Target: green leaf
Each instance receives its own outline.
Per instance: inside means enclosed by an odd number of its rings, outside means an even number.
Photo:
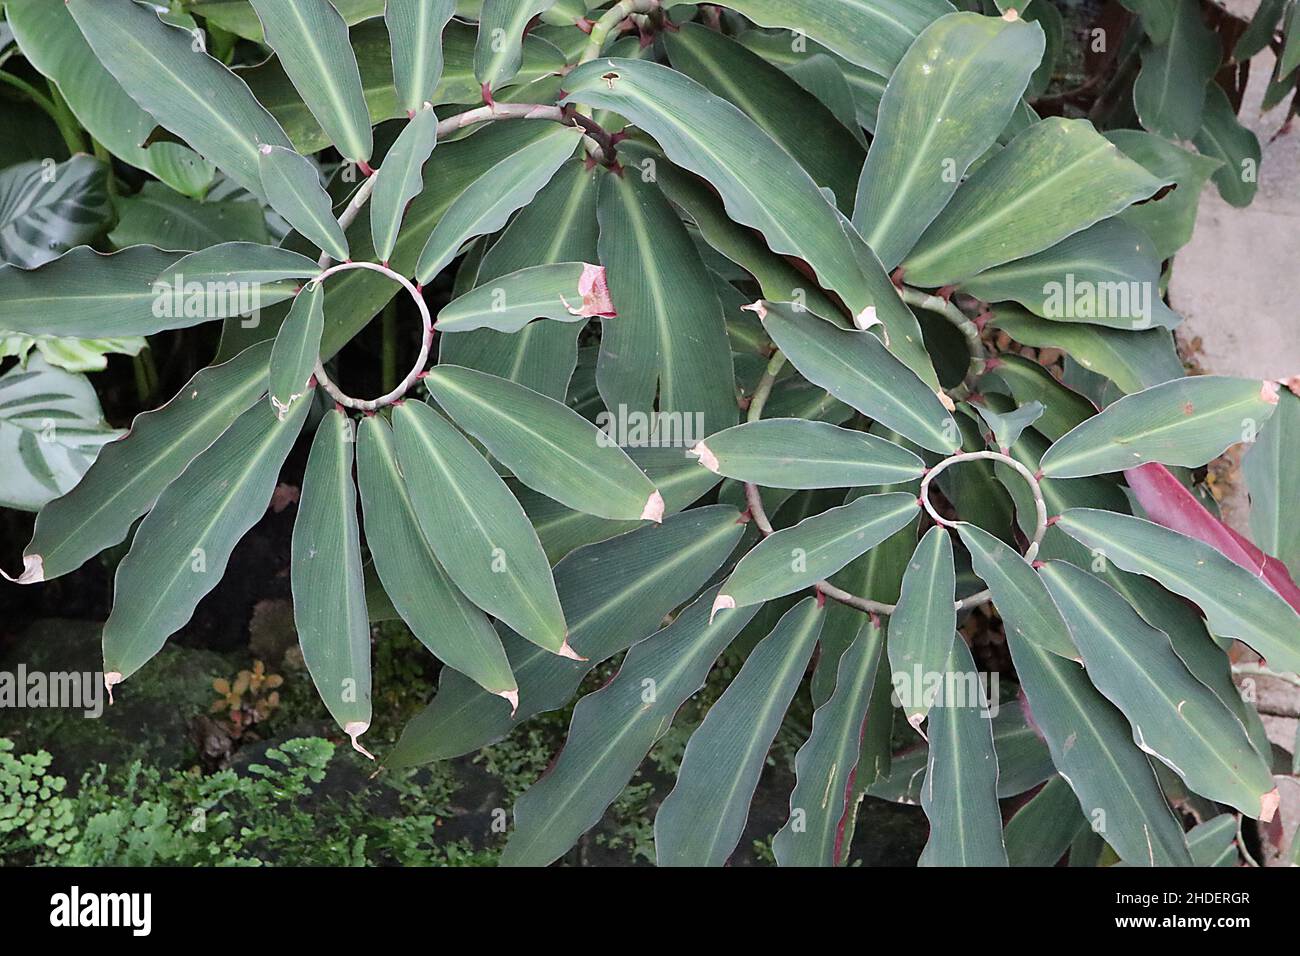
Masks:
[[[1239,121],[1226,94],[1216,83],[1207,87],[1206,101],[1201,126],[1194,139],[1197,149],[1204,155],[1221,160],[1222,164],[1213,174],[1213,179],[1222,197],[1233,206],[1244,207],[1251,203],[1258,187],[1258,171],[1262,153],[1258,137]]]
[[[938,673],[944,678],[941,693],[930,712],[928,757],[925,783],[921,791],[921,804],[930,822],[930,834],[919,860],[919,866],[1008,866],[997,799],[998,766],[988,705],[973,658],[960,634],[949,640],[945,665]],[[897,613],[891,622],[896,631]]]
[[[1058,438],[1097,412],[1092,403],[1059,382],[1041,364],[1014,353],[1005,353],[1000,356],[992,376],[1002,381],[1008,387],[1016,402],[1026,404],[1040,404],[1044,414],[1034,422],[1034,429],[1052,439]],[[986,379],[985,390],[991,390],[993,381]]]
[[[579,290],[580,280],[592,267],[582,262],[560,262],[526,268],[480,285],[449,303],[438,315],[436,327],[439,332],[448,333],[490,329],[505,333],[517,333],[538,318],[567,323],[585,323],[588,317],[581,314],[582,295]]]
[[[25,567],[37,569],[32,580],[49,580],[69,573],[100,552],[123,541],[135,520],[151,508],[164,489],[182,473],[188,464],[222,435],[241,413],[255,403],[265,389],[270,344],[256,345],[227,363],[200,370],[167,404],[137,416],[123,439],[105,445],[89,470],[69,493],[47,504],[38,515],[33,536],[25,551]]]
[[[1143,47],[1141,55],[1141,68],[1133,87],[1133,104],[1142,127],[1173,140],[1189,140],[1200,129],[1207,84],[1220,66],[1221,51],[1219,39],[1203,22],[1200,4],[1195,0],[1176,0],[1168,38]]]
[[[399,405],[393,415],[400,461],[423,533],[451,578],[470,600],[546,651],[571,657],[577,656],[568,644],[568,630],[544,553],[525,513],[492,468],[460,433],[424,403],[408,402]]]
[[[1053,320],[1084,323],[1128,330],[1146,329],[1154,325],[1173,329],[1182,319],[1163,302],[1160,291],[1161,263],[1150,241],[1140,230],[1115,217],[1093,225],[1032,256],[993,267],[961,283],[961,289],[987,302],[1015,300],[1037,315]]]
[[[1278,81],[1290,77],[1300,63],[1300,13],[1293,2],[1287,12],[1284,24],[1285,37],[1281,53],[1278,60],[1275,77]]]
[[[103,632],[105,681],[111,684],[129,677],[161,649],[169,636],[188,623],[199,601],[220,582],[235,545],[265,513],[277,483],[279,471],[302,428],[310,402],[303,402],[287,420],[278,422],[269,406],[258,402],[242,414],[211,446],[198,455],[164,491],[137,529],[130,551],[118,566],[114,591],[114,605]]]
[[[999,306],[991,323],[1024,345],[1061,348],[1084,368],[1111,379],[1121,391],[1131,393],[1181,378],[1185,373],[1170,332],[1166,329],[1128,331],[1072,322],[1054,322],[1041,319],[1022,309],[1012,306]],[[1053,402],[1045,401],[1049,415],[1053,413]],[[1002,356],[999,360],[1006,365],[1013,356]],[[999,368],[1000,376],[1006,370]]]
[[[994,445],[1005,454],[1010,447],[1014,445],[1026,428],[1034,424],[1043,416],[1045,409],[1039,401],[1031,401],[1023,405],[1004,412],[997,412],[985,405],[975,404],[967,406],[975,411],[987,426]]]
[[[1177,12],[1176,6],[1180,0],[1122,0],[1122,5],[1139,16],[1143,30],[1153,43],[1164,44],[1168,42]]]
[[[31,349],[36,349],[49,365],[71,372],[100,371],[107,367],[107,354],[138,355],[148,344],[141,336],[117,338],[89,339],[46,336],[34,337],[0,332],[0,358],[16,356],[25,367]]]
[[[188,0],[186,6],[194,15],[201,16],[209,23],[238,36],[259,43],[264,40],[262,26],[249,0]],[[344,18],[345,22],[352,26],[365,19],[379,16],[384,12],[385,0],[330,0]]]
[[[1252,441],[1276,409],[1279,398],[1277,386],[1271,382],[1222,376],[1198,376],[1176,379],[1121,398],[1059,439],[1042,458],[1042,471],[1047,477],[1066,478],[1117,472],[1151,461],[1197,468],[1218,456],[1228,447],[1240,441]]]
[[[1273,415],[1261,430],[1256,442],[1245,456],[1242,465],[1250,498],[1250,527],[1252,540],[1266,552],[1277,558],[1300,574],[1300,521],[1296,521],[1290,510],[1300,498],[1300,469],[1296,468],[1292,451],[1300,445],[1300,397],[1285,388],[1279,390],[1279,404]]]
[[[640,175],[605,175],[599,191],[598,212],[600,228],[599,253],[618,318],[604,319],[596,377],[600,395],[611,412],[653,413],[657,396],[659,411],[698,424],[697,437],[736,424],[737,412],[731,357],[722,310],[710,275],[683,224],[655,182],[645,183]]]
[[[759,234],[732,221],[717,194],[708,183],[674,165],[661,155],[633,140],[620,145],[620,154],[645,175],[653,174],[662,190],[672,203],[694,222],[700,236],[707,245],[754,277],[767,300],[777,302],[801,302],[811,311],[825,318],[839,315],[839,308],[816,284],[782,257],[774,254]]]
[[[195,282],[205,285],[209,283],[236,283],[256,285],[259,305],[265,305],[294,297],[301,282],[295,280],[314,278],[322,271],[316,261],[289,249],[246,242],[228,242],[197,251],[179,259],[160,279],[168,279],[174,274],[181,276],[174,285]]]
[[[1187,841],[1195,865],[1199,867],[1237,867],[1239,857],[1236,843],[1237,833],[1237,817],[1230,813],[1223,813],[1192,828],[1187,835]]]
[[[598,170],[587,170],[583,159],[568,160],[530,204],[523,208],[485,255],[477,277],[477,284],[490,289],[505,288],[506,307],[524,292],[505,279],[529,266],[597,262],[598,223],[597,218]],[[577,337],[585,322],[565,308],[563,317],[572,320],[563,324],[540,322],[525,325],[518,333],[509,334],[489,328],[444,337],[440,346],[440,361],[474,368],[509,379],[557,400],[565,399],[577,360]],[[494,293],[466,293],[465,304],[492,308]],[[570,302],[576,311],[582,312],[576,284]],[[450,306],[440,314],[438,328],[448,314]]]
[[[579,130],[559,126],[488,168],[454,198],[427,239],[416,266],[416,277],[421,284],[427,283],[455,258],[463,244],[469,239],[494,232],[504,226],[510,215],[530,202],[574,151],[581,136]]]
[[[1243,727],[1213,693],[1189,672],[1173,650],[1166,635],[1145,622],[1119,594],[1099,579],[1063,561],[1050,561],[1040,573],[1068,621],[1092,683],[1124,713],[1132,727],[1134,743],[1175,771],[1193,790],[1217,802],[1228,803],[1249,816],[1271,818],[1280,798],[1268,769],[1254,751]]]
[[[1233,680],[1230,659],[1209,632],[1199,610],[1148,578],[1121,570],[1112,564],[1106,564],[1096,575],[1113,588],[1150,624],[1166,634],[1175,652],[1198,681],[1209,687],[1245,728],[1257,752],[1267,760],[1271,759],[1271,746],[1258,714],[1252,704],[1243,701],[1241,692]],[[1048,554],[1080,565],[1093,557],[1087,549],[1060,531],[1053,536]],[[1081,484],[1076,480],[1065,484]]]
[[[612,538],[641,526],[643,521],[616,521],[600,518],[570,509],[527,487],[519,486],[514,489],[536,529],[549,560],[556,561],[578,547]],[[717,485],[720,478],[700,468],[677,447],[629,446],[625,450],[657,487],[665,500],[665,513],[670,515],[682,511]]]
[[[1048,743],[1054,764],[1075,793],[1089,825],[1130,865],[1161,866],[1190,866],[1191,860],[1180,825],[1170,810],[1146,755],[1132,742],[1130,728],[1122,715],[1089,683],[1083,668],[1020,639],[1017,635],[1007,635],[1020,683],[1032,709],[1034,724]]]
[[[1210,546],[1140,518],[1083,508],[1065,510],[1056,526],[1122,569],[1147,576],[1199,606],[1215,635],[1225,639],[1235,638],[1251,646],[1276,669],[1300,672],[1300,618],[1281,596],[1260,579]]]
[[[182,195],[160,182],[148,181],[135,196],[117,197],[118,222],[108,238],[118,248],[141,244],[151,244],[171,250],[196,250],[227,242],[267,243],[269,239],[263,205],[250,199],[200,202]]]
[[[208,314],[195,315],[177,314],[170,307],[171,299],[154,281],[178,259],[178,254],[140,245],[108,256],[85,246],[80,246],[31,271],[12,265],[0,265],[0,329],[21,334],[85,338],[135,336],[198,324],[212,317]]]
[[[756,646],[728,688],[715,703],[686,746],[676,784],[659,809],[654,824],[657,863],[661,866],[722,866],[738,844],[768,752],[812,656],[825,617],[815,598],[806,598],[784,615],[773,631]]]
[[[442,77],[444,61],[443,33],[456,10],[455,0],[388,0],[384,7],[384,17],[391,41],[394,82],[399,106],[410,114],[420,111],[424,104],[434,101],[436,90]]]
[[[795,758],[796,785],[790,796],[790,816],[772,841],[773,854],[780,866],[836,866],[836,853],[840,843],[840,828],[846,814],[857,810],[846,806],[853,787],[861,750],[860,743],[869,717],[869,708],[884,645],[884,634],[878,622],[864,615],[855,615],[858,631],[839,659],[834,694],[814,712],[810,736]]]
[[[73,488],[91,466],[100,448],[124,434],[107,426],[94,388],[84,376],[54,368],[38,355],[24,365],[15,365],[0,376],[0,449],[7,464],[0,476],[0,506],[34,511]],[[41,581],[39,558],[26,557],[21,583]]]
[[[288,316],[277,335],[270,361],[269,400],[279,419],[283,420],[295,402],[308,394],[318,357],[324,321],[323,308],[323,289],[318,282],[306,286],[294,301]]]
[[[577,68],[566,78],[567,100],[616,111],[652,135],[672,161],[701,176],[719,191],[731,220],[760,230],[772,252],[805,260],[823,284],[839,294],[861,327],[882,322],[896,354],[921,377],[938,385],[914,315],[905,307],[878,260],[851,224],[841,216],[805,170],[744,113],[683,75],[659,64],[632,60],[601,59]]]
[[[850,209],[865,153],[853,137],[818,100],[806,93],[794,80],[734,40],[699,23],[685,23],[679,31],[665,33],[665,47],[674,68],[747,113],[765,133],[787,150],[820,187],[829,188],[836,196],[840,209]]]
[[[1121,153],[1085,120],[1046,119],[1029,127],[975,171],[958,189],[950,202],[929,227],[902,263],[908,283],[926,288],[959,283],[991,267],[1034,254],[1156,192],[1164,184]]]
[[[660,493],[629,457],[602,432],[565,405],[505,379],[457,366],[439,365],[430,370],[424,381],[434,398],[457,424],[481,441],[523,483],[576,510],[606,518],[628,520],[662,520],[664,502]]]
[[[1019,101],[1043,53],[1045,39],[1040,28],[1018,18],[1010,21],[963,12],[943,16],[923,31],[894,71],[880,105],[873,142],[859,181],[853,221],[887,269],[897,266],[952,197],[971,165],[994,144]]]
[[[760,30],[747,30],[736,37],[740,43],[789,74],[834,109],[829,88],[834,82],[820,79],[828,68],[839,74],[850,95],[857,124],[874,132],[878,110],[886,85],[886,79],[878,74],[850,63],[802,35],[787,31],[767,32]]]
[[[258,65],[237,68],[236,73],[247,82],[257,98],[281,124],[297,150],[306,154],[326,148],[331,142],[292,84],[278,58],[273,57]],[[372,124],[408,115],[401,103],[395,83],[390,38],[385,23],[378,18],[355,25],[350,32],[351,44],[358,61],[363,90]],[[473,74],[473,54],[476,31],[474,26],[453,20],[443,33],[444,68],[442,77],[429,101],[438,104],[477,104],[481,100],[480,87]],[[516,82],[527,83],[552,75],[564,65],[563,56],[555,47],[536,37],[527,37],[524,44],[524,63]],[[378,7],[371,16],[379,17]]]
[[[928,531],[917,546],[902,580],[900,596],[889,626],[888,655],[896,694],[909,724],[918,729],[935,701],[929,699],[933,675],[942,675],[948,668],[956,625],[955,589],[956,585],[953,550],[950,536],[944,528],[935,526]]]
[[[1240,36],[1232,53],[1232,59],[1240,63],[1248,61],[1271,43],[1278,25],[1287,6],[1287,0],[1262,0],[1247,28]]]
[[[67,0],[67,6],[97,57],[127,93],[161,125],[177,135],[243,187],[258,196],[262,196],[257,147],[261,144],[290,147],[284,131],[238,77],[201,49],[195,50],[191,33],[162,23],[153,9],[125,0]]]
[[[370,631],[365,600],[353,470],[354,422],[340,409],[328,412],[319,426],[309,456],[292,537],[291,576],[294,605],[294,624],[305,665],[327,709],[359,752],[367,753],[356,741],[369,727],[371,719]]]
[[[760,313],[766,331],[802,376],[859,411],[931,451],[949,453],[960,450],[960,436],[955,422],[934,392],[891,355],[873,334],[840,329],[803,310],[765,302]]]
[[[975,572],[986,582],[993,594],[993,600],[1007,630],[1045,650],[1072,661],[1080,659],[1067,623],[1039,575],[1023,557],[994,536],[966,522],[959,522],[956,529],[970,554]]]
[[[311,161],[290,149],[262,145],[259,152],[259,168],[264,191],[271,205],[295,229],[311,242],[337,260],[344,261],[350,257],[347,239],[334,216],[330,198],[321,185],[318,170]]]
[[[61,164],[51,165],[35,160],[15,165],[0,172],[0,260],[25,268],[34,268],[61,256],[73,247],[93,242],[105,229],[113,216],[106,181],[106,167],[91,156],[79,154]]]
[[[370,201],[370,221],[376,256],[382,262],[387,262],[393,251],[407,206],[423,187],[423,167],[433,152],[437,139],[438,117],[431,108],[419,108],[385,156],[382,167],[375,173],[377,177]]]
[[[1105,135],[1129,157],[1160,179],[1173,181],[1175,187],[1164,195],[1130,207],[1119,214],[1118,218],[1140,229],[1151,239],[1156,257],[1162,261],[1169,258],[1190,240],[1194,228],[1201,190],[1206,181],[1222,164],[1221,160],[1183,149],[1158,136],[1138,130],[1111,130]]]
[[[813,585],[831,575],[908,523],[915,515],[918,501],[913,494],[900,492],[862,496],[847,504],[810,517],[791,527],[776,532],[762,541],[741,560],[725,584],[718,598],[717,609],[741,607],[789,594]]]
[[[522,63],[522,45],[526,25],[536,16],[552,6],[556,0],[485,0],[479,19],[479,31],[474,56],[474,75],[487,91],[495,91],[515,77]]]
[[[413,276],[417,257],[430,232],[459,197],[488,170],[512,156],[516,157],[556,131],[552,124],[525,122],[493,124],[463,140],[444,143],[437,149],[426,168],[431,182],[439,182],[439,189],[423,191],[409,206],[390,265],[402,275]],[[325,302],[326,325],[321,356],[327,360],[352,339],[397,294],[406,295],[391,279],[369,270],[355,269],[336,275],[327,283]],[[264,317],[257,329],[244,329],[239,322],[228,322],[223,330],[222,354],[238,349],[242,342],[273,336],[277,323]],[[355,260],[373,260],[369,224],[363,217],[349,228],[349,243]]]
[[[787,28],[806,35],[830,48],[851,62],[888,77],[916,38],[930,22],[953,10],[945,0],[725,0],[721,5],[735,10],[761,26]]]
[[[420,530],[416,509],[399,467],[393,431],[381,416],[369,416],[360,423],[357,444],[358,480],[365,518],[366,537],[378,575],[397,612],[416,636],[435,656],[471,679],[489,693],[517,704],[518,688],[499,637],[483,613],[457,589]]]
[[[454,671],[443,670],[437,694],[429,706],[406,727],[386,766],[411,766],[470,753],[501,739],[520,723],[539,713],[565,706],[595,665],[656,632],[666,614],[691,599],[734,550],[744,531],[736,508],[714,504],[667,518],[662,525],[647,525],[614,539],[575,550],[556,565],[554,577],[566,618],[573,622],[570,639],[590,657],[586,662],[560,658],[507,633],[503,638],[521,693],[519,709],[513,716],[501,701]]]
[[[706,592],[664,629],[632,646],[612,681],[577,702],[563,749],[547,772],[515,802],[515,825],[500,861],[507,866],[548,866],[570,849],[587,830],[596,825],[633,776],[656,741],[668,731],[679,708],[702,687],[716,659],[757,612],[758,608],[711,623],[708,616],[713,593]]]
[[[925,466],[921,459],[900,446],[879,437],[825,423],[792,418],[753,421],[717,433],[690,450],[703,466],[720,475],[769,487],[802,489],[869,486],[905,482],[922,477]]]
[[[995,751],[999,768],[997,794],[1000,799],[1016,796],[1038,786],[1056,774],[1049,749],[1040,733],[1027,722],[1024,701],[1010,706],[999,706],[991,719]],[[918,804],[928,761],[928,746],[923,743],[895,756],[888,766],[891,772],[866,788],[866,792],[878,798],[910,805]],[[888,702],[893,692],[887,680],[885,697]]]
[[[6,20],[28,62],[55,84],[79,124],[99,143],[124,162],[154,174],[174,188],[189,195],[201,195],[211,181],[214,169],[190,149],[175,143],[156,143],[148,147],[142,145],[157,124],[154,118],[140,108],[96,57],[65,4],[36,0],[6,0]]]
[[[1015,867],[1054,867],[1067,852],[1079,831],[1087,826],[1087,821],[1079,813],[1079,803],[1069,784],[1057,774],[1051,778],[1038,793],[1016,811],[1005,827],[1004,836],[1009,865]]]
[[[373,148],[369,115],[355,55],[350,44],[347,24],[329,0],[250,0],[263,26],[266,44],[278,55],[280,63],[310,110],[345,159],[359,163],[369,159]]]

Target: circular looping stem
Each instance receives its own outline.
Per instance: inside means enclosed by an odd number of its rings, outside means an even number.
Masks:
[[[903,300],[908,304],[939,315],[955,327],[963,336],[969,355],[969,362],[967,372],[962,382],[950,391],[950,396],[960,401],[966,398],[973,392],[977,381],[987,368],[987,360],[979,327],[969,317],[950,301],[942,297],[904,286],[901,292]]]
[[[958,523],[944,518],[935,510],[929,499],[929,487],[936,476],[948,467],[962,462],[976,460],[990,460],[1002,463],[1016,470],[1028,483],[1033,494],[1036,511],[1035,533],[1024,555],[1026,561],[1032,562],[1036,557],[1047,528],[1046,506],[1037,477],[1025,466],[1009,456],[993,451],[977,451],[950,456],[928,471],[922,480],[920,492],[920,500],[926,511],[937,524],[949,528],[955,528]]]
[[[343,392],[330,380],[318,356],[314,372],[318,384],[339,404],[345,407],[365,412],[371,412],[394,403],[405,395],[416,382],[427,364],[433,338],[433,322],[427,306],[419,290],[404,276],[385,266],[365,261],[341,263],[327,269],[309,281],[309,284],[318,284],[336,273],[357,269],[364,269],[377,272],[402,285],[415,301],[423,326],[422,344],[415,365],[404,379],[390,392],[378,398],[369,400],[356,399]]]
[[[942,518],[929,501],[929,486],[937,474],[957,463],[974,460],[990,460],[1003,463],[1017,471],[1028,483],[1035,502],[1036,514],[1035,532],[1023,558],[1030,563],[1035,559],[1048,526],[1046,507],[1038,478],[1025,466],[1009,456],[994,451],[978,451],[950,456],[928,471],[923,477],[919,497],[920,503],[931,517],[941,526],[952,528],[958,523]],[[818,581],[813,588],[826,597],[868,613],[891,615],[896,609],[896,605],[879,602],[850,593],[826,581]],[[773,354],[766,370],[756,388],[748,410],[747,421],[754,422],[761,419],[764,406],[786,359],[778,349]],[[759,487],[746,481],[744,489],[749,514],[764,537],[774,534],[774,530],[764,508]],[[986,589],[954,604],[959,613],[988,602],[992,594]]]

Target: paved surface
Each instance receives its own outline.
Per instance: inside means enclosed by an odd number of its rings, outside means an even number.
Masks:
[[[1253,61],[1240,119],[1259,136],[1262,148],[1259,189],[1251,206],[1238,210],[1222,200],[1211,182],[1203,190],[1193,240],[1176,255],[1169,290],[1170,305],[1187,319],[1177,333],[1185,355],[1206,372],[1280,379],[1300,373],[1300,118],[1290,132],[1275,137],[1286,116],[1285,103],[1262,115],[1259,109],[1275,60],[1267,50]],[[1274,712],[1263,717],[1270,739],[1289,752],[1296,746],[1297,720],[1275,715],[1300,712],[1300,690],[1279,681],[1262,679],[1258,683],[1261,709]],[[1216,494],[1220,496],[1225,520],[1247,534],[1247,504],[1235,465],[1240,456],[1239,448],[1217,472]],[[1293,778],[1279,778],[1285,834],[1282,847],[1292,844],[1300,818],[1300,788]],[[1238,16],[1251,17],[1259,0],[1227,0],[1221,4]],[[1268,857],[1265,865],[1282,862]]]
[[[1176,256],[1169,291],[1170,304],[1187,319],[1178,336],[1186,348],[1199,338],[1199,350],[1191,349],[1191,357],[1208,371],[1224,374],[1279,378],[1300,374],[1300,119],[1289,132],[1270,141],[1285,118],[1285,105],[1260,115],[1259,108],[1273,65],[1272,53],[1266,51],[1254,60],[1241,116],[1244,123],[1256,133],[1263,147],[1259,189],[1252,205],[1238,210],[1222,200],[1211,182],[1204,188],[1193,239]],[[1227,7],[1252,9],[1258,3],[1238,0]]]

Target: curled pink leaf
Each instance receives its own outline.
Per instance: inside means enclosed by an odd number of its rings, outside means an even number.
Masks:
[[[580,307],[575,309],[567,300],[562,298],[563,303],[570,314],[583,317],[613,318],[618,315],[611,298],[605,267],[584,263],[583,271],[580,277],[578,290],[582,303]]]

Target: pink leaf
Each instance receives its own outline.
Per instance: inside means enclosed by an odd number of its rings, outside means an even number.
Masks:
[[[1300,590],[1283,563],[1265,553],[1243,536],[1216,518],[1162,464],[1152,463],[1125,471],[1125,475],[1129,485],[1150,520],[1214,547],[1231,560],[1246,568],[1266,582],[1294,608],[1300,612]]]
[[[570,313],[577,316],[610,318],[617,317],[608,286],[605,267],[585,263],[579,282],[578,292],[582,299],[582,306],[576,310],[564,299],[564,304]]]

